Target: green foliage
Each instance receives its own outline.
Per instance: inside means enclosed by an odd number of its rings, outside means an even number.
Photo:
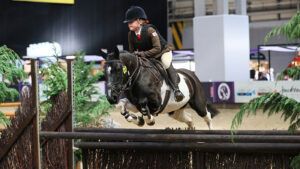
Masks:
[[[96,100],[92,102],[92,96],[95,95],[99,95],[99,94],[94,85],[100,77],[104,75],[103,72],[98,73],[92,77],[91,72],[92,68],[94,65],[94,63],[88,65],[85,63],[83,58],[84,54],[82,53],[77,53],[74,67],[75,75],[75,87],[74,85],[75,99],[76,121],[78,126],[97,125],[98,122],[97,117],[109,114],[107,113],[110,106],[105,96],[101,96]]]
[[[16,89],[8,87],[9,85],[16,84],[21,80],[25,78],[27,76],[26,75],[22,68],[18,68],[16,63],[20,63],[20,59],[18,55],[11,49],[4,45],[5,46],[0,46],[0,77],[1,75],[0,84],[0,102],[3,102],[8,100],[12,101],[16,100],[19,95],[18,91]],[[6,118],[3,113],[0,112],[0,124],[7,125],[9,124],[9,119]]]
[[[277,27],[271,30],[266,36],[264,41],[266,42],[272,37],[276,36],[281,35],[285,36],[288,40],[293,41],[291,40],[296,40],[300,39],[300,11],[298,11],[289,21],[289,22],[279,27]]]
[[[4,76],[4,79],[8,81],[9,84],[14,83],[25,78],[26,76],[26,75],[22,68],[18,68],[15,64],[20,63],[20,59],[17,53],[16,53],[11,49],[9,49],[6,45],[0,47],[0,74]]]
[[[269,93],[260,97],[252,99],[250,102],[242,105],[239,112],[235,115],[232,121],[231,128],[232,135],[236,129],[242,124],[242,121],[245,115],[249,115],[251,114],[256,115],[256,111],[259,109],[262,109],[264,113],[270,116],[277,113],[282,112],[282,116],[286,122],[288,119],[290,124],[288,131],[293,132],[300,128],[300,103],[295,100],[282,95],[279,93]],[[299,169],[300,167],[300,155],[293,158],[291,165],[294,169]]]
[[[277,78],[277,80],[286,80],[284,79],[285,77],[286,76],[287,76],[293,80],[300,80],[300,67],[290,67],[281,72]]]
[[[78,162],[76,161],[81,161],[82,159],[82,149],[76,149],[74,152],[75,161]]]
[[[18,98],[19,94],[19,93],[16,89],[7,87],[7,86],[4,82],[0,82],[0,102],[3,102],[8,100],[13,101],[14,101]]]
[[[8,127],[6,126],[10,125],[10,120],[6,117],[4,113],[0,111],[0,124],[4,126],[4,127]]]
[[[264,113],[270,116],[277,113],[282,112],[282,116],[286,122],[288,119],[290,123],[289,130],[290,131],[294,132],[293,131],[297,130],[300,126],[300,117],[299,119],[300,111],[300,103],[295,100],[282,95],[279,93],[269,93],[260,97],[252,99],[249,103],[245,104],[242,105],[239,112],[234,116],[231,126],[231,130],[233,131],[237,129],[241,124],[244,116],[247,115],[252,114],[256,115],[256,111],[259,109],[262,109]]]
[[[294,157],[291,163],[291,167],[294,169],[300,169],[300,155],[299,155],[295,157]]]
[[[58,63],[53,63],[55,64],[51,64],[49,67],[41,69],[42,75],[45,79],[44,83],[47,87],[47,89],[42,92],[44,92],[46,96],[50,97],[58,95],[61,91],[66,91],[67,87],[67,76],[66,71],[62,68],[60,67]]]
[[[285,121],[289,120],[290,125],[288,130],[292,132],[296,131],[300,126],[300,103],[295,100],[282,95],[278,93],[269,93],[262,96],[251,100],[249,103],[242,105],[240,110],[235,116],[233,120],[231,125],[231,129],[232,133],[240,126],[245,115],[254,114],[255,116],[257,109],[263,109],[263,113],[267,113],[269,117],[270,116],[276,113],[282,112],[282,116]],[[286,37],[289,41],[296,40],[300,40],[300,10],[289,20],[289,22],[285,24],[280,27],[277,27],[271,30],[266,36],[264,41],[267,42],[270,38],[275,36],[282,35]],[[300,67],[291,67],[293,68],[288,68],[282,72],[278,78],[280,80],[284,79],[286,75],[295,80],[300,80]],[[294,169],[300,169],[300,155],[294,158],[291,165]]]
[[[286,37],[289,41],[298,40],[300,39],[300,11],[298,11],[289,21],[289,22],[279,27],[276,27],[271,30],[265,37],[264,42],[265,40],[265,44],[271,38],[275,36],[282,35]],[[292,67],[284,70],[280,74],[277,79],[279,80],[283,80],[286,75],[290,77],[291,79],[296,80],[300,80],[300,67]]]
[[[94,85],[97,81],[103,74],[102,72],[95,75],[94,76],[90,73],[94,64],[87,65],[84,61],[83,53],[76,54],[74,69],[74,91],[75,99],[74,97],[75,113],[76,111],[75,117],[76,125],[79,126],[98,125],[98,119],[102,116],[108,114],[108,110],[110,106],[105,96],[101,96],[95,100],[91,100],[93,95],[100,95],[95,86]],[[49,98],[56,95],[62,91],[66,91],[67,87],[67,78],[66,71],[57,64],[52,64],[49,68],[43,69],[42,73],[45,77],[44,83],[47,89],[44,94]],[[41,104],[41,110],[45,112],[50,111],[52,103],[50,99]]]

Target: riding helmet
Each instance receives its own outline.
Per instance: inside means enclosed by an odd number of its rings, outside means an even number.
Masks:
[[[132,21],[136,19],[143,19],[147,20],[147,16],[143,8],[142,8],[138,6],[131,6],[126,12],[125,16],[125,20],[124,23],[127,23]]]

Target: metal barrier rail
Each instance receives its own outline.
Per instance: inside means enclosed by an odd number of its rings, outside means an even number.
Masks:
[[[171,143],[163,142],[79,142],[75,143],[75,147],[86,149],[98,149],[96,148],[103,149],[132,149],[165,150],[179,151],[182,150],[195,150],[205,152],[225,152],[246,153],[276,153],[283,154],[285,153],[290,154],[295,153],[299,153],[300,149],[300,143],[188,143],[184,142],[180,143],[169,142]]]
[[[211,134],[226,135],[230,135],[232,131],[228,130],[181,130],[155,129],[126,129],[106,128],[74,128],[75,133],[76,132],[86,132],[107,133],[141,133],[146,134],[144,133],[163,134]],[[239,130],[233,133],[236,135],[299,135],[300,137],[300,131],[295,131],[297,132],[292,133],[286,130]]]
[[[207,130],[194,130],[196,131],[188,130],[187,131],[181,130],[158,130],[124,129],[98,129],[84,128],[78,129],[77,127],[76,132],[41,132],[39,135],[45,139],[80,139],[82,140],[74,144],[76,147],[86,149],[104,148],[105,149],[147,149],[170,150],[191,150],[196,149],[205,152],[248,152],[271,153],[296,153],[300,152],[300,131],[293,134],[286,131],[256,131],[252,130],[238,131],[237,134],[232,136],[230,131],[220,130],[209,131]]]
[[[45,132],[40,132],[40,136],[46,138],[50,138],[55,139],[53,138],[68,139],[87,139],[107,141],[125,141],[130,142],[143,141],[179,142],[195,142],[216,143],[232,143],[230,142],[239,143],[300,143],[300,135],[232,135],[204,134],[168,134],[166,133],[162,134],[140,133],[106,133],[84,132],[47,132],[43,131]]]

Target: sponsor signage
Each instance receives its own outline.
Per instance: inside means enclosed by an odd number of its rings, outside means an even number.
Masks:
[[[12,0],[15,1],[29,2],[33,2],[46,3],[53,3],[68,4],[74,4],[74,1],[76,0]]]
[[[213,82],[214,93],[213,102],[216,103],[234,103],[234,83],[232,82]]]
[[[279,83],[275,84],[275,90],[283,95],[288,96],[286,97],[292,98],[298,101],[299,103],[300,101],[300,81],[292,81],[294,82],[287,81],[283,81],[281,82],[277,82]]]
[[[260,96],[270,92],[277,92],[281,93],[281,94],[294,99],[298,101],[300,101],[300,81],[280,81],[276,82],[260,81],[254,81],[252,82],[235,82],[234,85],[235,90],[234,92],[235,98],[235,102],[238,103],[246,103],[250,101],[252,99]]]

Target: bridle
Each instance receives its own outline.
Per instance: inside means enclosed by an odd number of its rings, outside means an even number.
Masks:
[[[120,63],[122,67],[121,76],[121,80],[117,80],[119,81],[112,83],[114,84],[110,84],[110,88],[112,92],[115,92],[119,97],[121,93],[127,90],[130,90],[135,83],[139,76],[141,71],[140,70],[139,58],[137,57],[136,56],[136,61],[137,65],[132,73],[128,72],[130,71],[125,72],[127,73],[123,72],[123,67],[125,66],[121,60],[110,60],[105,62],[109,65],[111,63]],[[121,88],[117,87],[120,83],[121,84]],[[105,71],[107,69],[106,67]],[[125,78],[124,77],[125,74]],[[107,77],[107,74],[106,75]]]

